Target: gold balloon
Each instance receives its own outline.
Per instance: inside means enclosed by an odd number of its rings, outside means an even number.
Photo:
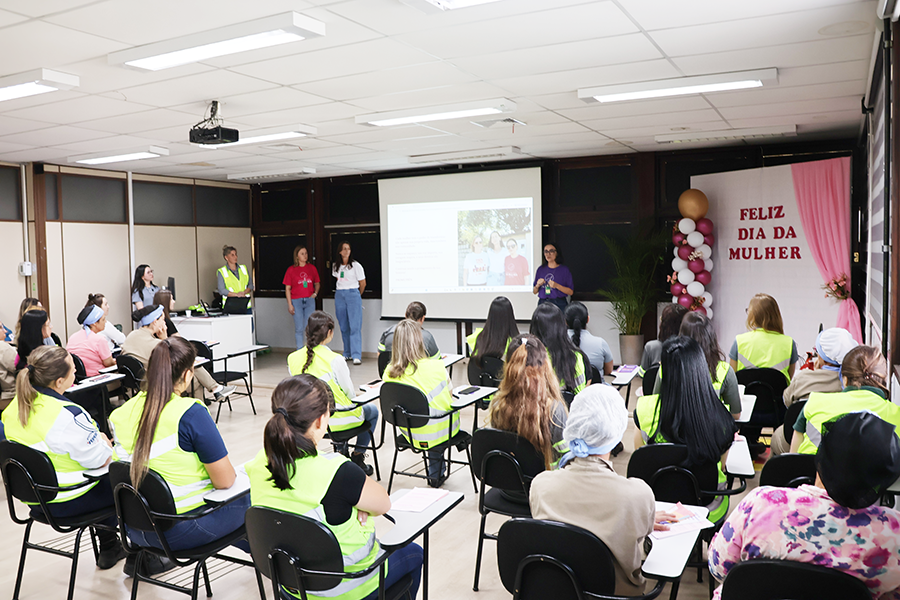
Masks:
[[[678,201],[678,207],[680,214],[684,217],[692,219],[696,221],[705,217],[708,211],[709,203],[707,196],[701,191],[697,189],[688,189],[681,194]]]

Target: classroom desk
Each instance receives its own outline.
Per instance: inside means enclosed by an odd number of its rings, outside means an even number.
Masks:
[[[217,317],[194,316],[188,317],[172,317],[172,321],[185,339],[209,342],[213,341],[218,342],[213,345],[209,344],[213,354],[213,360],[217,361],[253,345],[254,341],[252,325],[252,315],[226,315]],[[237,358],[229,359],[230,370],[236,371],[251,372],[254,367],[254,354],[247,354]]]
[[[625,406],[627,410],[631,391],[632,383],[634,379],[638,374],[640,369],[634,365],[620,365],[612,374],[614,378],[611,384],[619,390],[623,387],[627,387],[625,399]],[[623,367],[630,367],[629,372],[620,372]],[[602,381],[596,383],[603,383]]]
[[[451,510],[462,502],[465,494],[451,491],[421,512],[389,511],[388,515],[395,520],[394,527],[384,535],[379,537],[379,542],[384,549],[399,549],[416,539],[419,535],[423,535],[423,545],[422,599],[427,600],[428,596],[429,535],[429,528],[442,518]],[[397,491],[390,495],[392,503],[398,500],[412,490],[405,489]]]
[[[745,423],[749,421],[755,405],[756,399],[756,395],[749,395],[741,394],[741,402],[742,406],[741,413],[741,417],[735,421],[741,423]]]
[[[748,478],[755,477],[755,471],[746,438],[739,436],[733,443],[728,453],[725,466],[726,474]]]
[[[443,354],[442,359],[444,366],[449,369],[449,375],[452,380],[453,366],[454,365],[466,357],[461,354]]]
[[[642,567],[642,571],[645,576],[655,579],[669,579],[676,580],[680,578],[694,548],[701,530],[697,529],[665,538],[652,540],[652,549]],[[700,517],[706,518],[708,511],[705,507],[693,506],[685,506]],[[656,501],[656,511],[670,510],[675,505],[671,503]]]
[[[477,386],[462,385],[450,391],[454,399],[451,405],[452,409],[459,410],[474,404],[478,401],[488,397],[496,393],[499,388],[487,386]],[[478,389],[470,394],[459,394],[460,391],[470,387],[474,387]]]

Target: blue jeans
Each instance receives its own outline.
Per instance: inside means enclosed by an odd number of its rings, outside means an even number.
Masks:
[[[341,329],[344,357],[361,360],[362,303],[358,288],[353,289],[337,290],[335,294],[335,306],[336,316]]]
[[[547,303],[551,303],[557,306],[561,311],[565,312],[567,305],[567,298],[546,298],[539,300],[539,304]]]
[[[114,499],[108,475],[101,478],[97,484],[84,494],[68,501],[47,504],[50,514],[57,518],[64,518],[78,516],[108,508],[114,508]],[[96,530],[101,550],[113,547],[118,539],[117,534],[111,530]],[[110,527],[117,527],[117,517],[114,515],[99,522]],[[41,513],[40,506],[32,506],[30,513],[34,516]]]
[[[310,297],[306,298],[291,299],[291,303],[295,311],[293,316],[296,348],[299,349],[305,346],[305,330],[309,317],[315,310],[315,299]]]
[[[433,478],[438,478],[443,476],[445,468],[445,461],[443,457],[443,452],[437,451],[427,451],[426,460],[428,477]]]
[[[411,543],[396,551],[388,558],[388,573],[385,578],[385,590],[407,574],[411,574],[413,580],[410,589],[410,597],[415,599],[420,583],[423,561],[423,549],[415,543]],[[378,600],[378,590],[377,589],[362,600]]]
[[[219,539],[241,527],[244,523],[245,514],[250,505],[250,495],[246,494],[241,497],[221,507],[216,511],[198,519],[178,522],[175,526],[164,533],[170,548],[174,551],[189,549],[205,545]],[[151,546],[157,548],[163,548],[158,537],[154,532],[139,531],[126,527],[126,533],[132,542],[141,546]],[[234,546],[249,553],[251,548],[245,538],[236,542]],[[206,509],[205,505],[194,510],[199,511]]]

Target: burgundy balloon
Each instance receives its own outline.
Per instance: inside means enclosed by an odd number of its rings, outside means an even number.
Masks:
[[[670,290],[673,296],[678,296],[682,295],[685,290],[685,286],[678,282],[676,282],[670,285]]]
[[[694,310],[704,315],[705,316],[707,315],[707,311],[702,305],[700,306],[699,306],[695,309]]]
[[[705,286],[711,282],[711,275],[709,271],[703,270],[696,273],[695,280]]]
[[[711,248],[713,244],[715,239],[713,235],[712,234],[708,234],[704,236],[704,243],[710,246]]]
[[[711,220],[707,218],[704,218],[697,221],[696,226],[697,231],[704,235],[708,235],[712,233],[713,229],[713,224]]]
[[[678,254],[680,258],[684,260],[688,260],[688,258],[694,249],[687,245],[683,245],[678,247]]]
[[[692,305],[694,301],[694,297],[686,293],[684,293],[678,297],[678,301],[683,307],[688,308]]]
[[[688,264],[688,268],[695,274],[699,273],[704,270],[704,263],[703,259],[693,259]]]
[[[679,246],[682,244],[686,237],[684,234],[679,231],[674,233],[673,232],[672,241],[675,246]]]

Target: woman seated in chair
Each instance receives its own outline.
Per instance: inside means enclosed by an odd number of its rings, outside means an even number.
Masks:
[[[416,322],[406,319],[399,323],[395,331],[391,360],[383,375],[384,382],[396,382],[406,384],[421,390],[427,398],[431,415],[438,415],[450,410],[452,402],[451,386],[446,369],[441,361],[427,358],[420,328]],[[451,417],[431,420],[425,427],[411,429],[412,442],[416,447],[425,449],[444,443],[458,433],[460,428],[458,412],[454,412]],[[428,484],[433,487],[440,487],[449,475],[445,470],[445,463],[442,451],[428,451],[426,456],[428,480]]]
[[[784,333],[783,320],[777,301],[767,294],[759,293],[750,300],[747,310],[746,324],[748,331],[737,336],[729,352],[729,362],[736,372],[746,368],[772,368],[782,372],[790,383],[799,357],[795,341]]]
[[[361,433],[355,438],[357,446],[366,447],[371,445],[372,436],[377,426],[379,413],[377,407],[371,403],[355,408],[351,400],[356,394],[345,359],[326,346],[333,340],[335,324],[331,316],[323,311],[315,311],[309,316],[305,333],[306,345],[287,356],[288,368],[291,375],[307,373],[327,382],[338,407],[352,409],[336,412],[330,420],[331,431],[343,431],[359,427],[365,422],[369,423],[369,430]],[[373,474],[373,468],[365,463],[365,452],[353,451],[349,458],[355,463],[368,475]]]
[[[900,407],[891,402],[887,362],[879,349],[871,346],[857,346],[846,354],[841,366],[841,374],[844,391],[831,393],[815,392],[810,394],[809,398],[795,424],[791,444],[791,452],[815,455],[824,424],[846,413],[860,411],[871,411],[892,425],[900,427]]]
[[[634,411],[635,435],[634,443],[636,449],[648,443],[674,443],[687,445],[689,464],[698,466],[719,463],[718,479],[719,487],[724,489],[726,479],[721,467],[738,427],[713,388],[706,358],[699,344],[693,339],[683,336],[676,336],[663,343],[661,368],[665,373],[660,394],[641,397]],[[709,507],[709,521],[716,522],[724,517],[728,510],[727,496],[718,496]]]
[[[112,412],[110,417],[116,442],[116,450],[119,460],[130,460],[130,479],[137,489],[151,468],[170,486],[177,514],[206,509],[204,495],[213,490],[232,487],[236,474],[221,435],[208,410],[201,401],[180,396],[189,388],[194,375],[195,349],[189,341],[177,336],[160,341],[152,351],[144,382],[146,389]],[[251,502],[246,495],[201,518],[178,522],[163,534],[173,552],[203,546],[229,534],[244,525],[244,515]],[[127,529],[126,533],[133,542],[142,546],[163,547],[155,533]],[[249,552],[246,539],[234,545]]]
[[[491,427],[513,432],[529,441],[543,457],[546,469],[555,468],[560,458],[567,448],[562,436],[567,417],[567,410],[560,393],[558,382],[550,365],[546,349],[534,335],[522,334],[512,340],[499,390],[490,404],[489,422]],[[527,504],[527,497],[519,500]]]
[[[125,343],[126,336],[109,321],[110,306],[106,297],[102,294],[88,294],[88,298],[85,307],[93,305],[102,309],[105,317],[107,318],[105,327],[103,331],[99,333],[102,337],[106,338],[108,344],[111,351]]]
[[[657,339],[649,341],[645,344],[640,365],[639,373],[642,378],[649,369],[660,364],[663,343],[671,337],[678,335],[683,318],[688,312],[687,308],[675,303],[665,305],[661,312]]]
[[[654,526],[655,521],[663,521],[671,516],[664,513],[656,513],[653,490],[644,482],[634,478],[629,479],[616,474],[610,456],[612,449],[620,442],[627,428],[627,411],[618,392],[610,386],[592,385],[577,395],[571,406],[564,433],[569,449],[560,462],[560,470],[542,472],[531,482],[530,503],[533,517],[572,524],[591,531],[608,546],[613,556],[616,579],[616,595],[642,595],[645,581],[641,573],[644,540],[655,528],[666,529],[665,525]]]
[[[111,443],[84,409],[66,399],[63,394],[75,381],[75,368],[73,360],[66,350],[57,346],[40,346],[30,353],[28,365],[19,371],[16,381],[16,395],[14,401],[2,411],[2,432],[8,440],[38,449],[47,455],[57,475],[58,483],[62,488],[84,481],[82,472],[106,466],[111,460],[113,453]],[[69,491],[62,491],[48,505],[51,515],[59,518],[72,517],[113,507],[114,501],[108,478],[104,477],[94,484]],[[97,567],[108,570],[126,555],[114,531],[96,529],[100,550]],[[116,519],[113,515],[104,525],[116,527]],[[32,507],[32,513],[40,512],[40,507]]]
[[[164,311],[164,319],[167,331],[167,338],[176,335],[180,335],[176,327],[170,317],[170,312],[175,309],[175,302],[170,290],[161,289],[154,294],[153,304],[163,307]]]
[[[245,466],[250,482],[252,504],[306,516],[319,521],[332,531],[341,548],[346,572],[363,571],[374,562],[381,549],[375,537],[374,516],[382,515],[390,509],[391,501],[385,490],[348,459],[339,454],[322,454],[317,450],[328,431],[330,415],[334,402],[330,389],[323,381],[309,374],[301,374],[283,380],[273,392],[271,401],[273,414],[264,428],[264,449]],[[388,559],[385,590],[407,574],[412,576],[411,597],[416,597],[423,561],[423,549],[415,544],[410,544],[393,553]],[[331,598],[339,591],[343,600],[375,600],[378,596],[379,570],[375,569],[369,576],[357,579],[345,579],[327,594]],[[285,589],[282,598],[301,597]],[[310,598],[322,597],[309,593]]]
[[[587,364],[581,351],[576,347],[568,336],[565,318],[562,311],[555,304],[546,303],[538,305],[533,314],[530,329],[530,333],[539,339],[546,347],[553,368],[559,380],[560,388],[577,394],[591,384],[590,372],[586,370]]]
[[[815,459],[817,475],[815,485],[803,485],[798,488],[759,487],[750,491],[733,512],[711,542],[708,555],[710,572],[721,582],[732,567],[743,560],[770,559],[803,562],[833,568],[862,580],[874,598],[900,598],[900,512],[878,505],[878,500],[889,486],[900,477],[900,446],[895,427],[868,411],[850,413],[828,424],[824,429]],[[719,598],[720,588],[713,597]]]
[[[719,347],[717,337],[710,320],[704,315],[698,312],[689,312],[683,317],[679,334],[696,340],[703,351],[713,385],[719,397],[728,408],[735,420],[740,419],[742,407],[740,392],[736,376],[731,366],[724,360],[724,356]],[[662,370],[659,369],[653,391],[654,394],[659,394],[662,386]]]
[[[17,372],[29,364],[28,357],[33,350],[42,346],[60,346],[59,338],[53,334],[52,327],[48,314],[45,310],[38,308],[31,308],[26,310],[19,322],[19,334],[17,340],[17,354],[15,365]]]
[[[475,360],[479,368],[483,368],[482,359],[488,357],[503,359],[509,346],[511,339],[520,334],[516,323],[512,304],[509,299],[504,296],[498,296],[492,302],[483,328],[478,328],[466,338],[472,360]]]
[[[100,369],[115,365],[115,361],[112,356],[106,338],[101,335],[106,325],[106,317],[102,309],[92,304],[81,310],[77,317],[78,323],[83,327],[69,337],[66,348],[69,352],[79,357],[84,364],[86,376],[91,377],[99,374]]]

